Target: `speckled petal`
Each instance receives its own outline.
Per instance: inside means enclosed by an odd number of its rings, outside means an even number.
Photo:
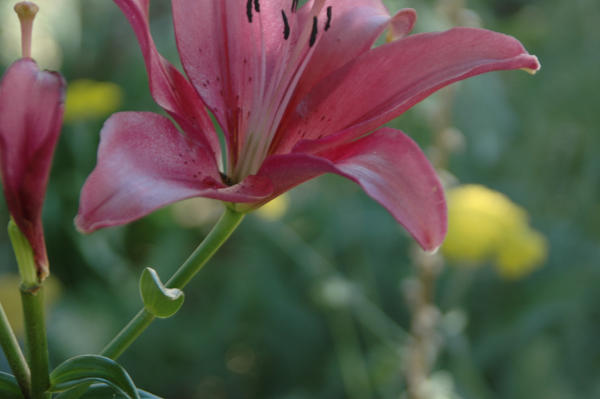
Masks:
[[[443,241],[447,228],[447,212],[443,189],[432,166],[414,141],[397,129],[383,128],[368,136],[355,141],[317,154],[299,153],[272,156],[266,160],[259,174],[267,177],[272,181],[274,189],[273,197],[285,192],[301,183],[324,173],[337,173],[359,184],[366,193],[386,208],[407,230],[425,250],[435,250]]]
[[[179,133],[170,120],[157,114],[142,112],[126,112],[115,114],[106,122],[101,134],[97,166],[88,178],[82,190],[76,225],[82,232],[90,232],[100,228],[124,224],[140,218],[161,207],[180,200],[192,197],[206,197],[235,202],[255,202],[272,193],[271,183],[265,178],[251,176],[240,183],[231,187],[223,184],[210,150]]]

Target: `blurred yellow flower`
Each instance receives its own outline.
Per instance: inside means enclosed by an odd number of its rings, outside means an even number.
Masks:
[[[117,110],[122,102],[123,93],[121,88],[116,84],[108,82],[100,82],[84,79],[80,79],[69,83],[67,91],[64,120],[68,122],[91,118],[97,118],[105,116]]]
[[[529,228],[527,212],[503,194],[479,185],[463,185],[447,191],[449,223],[448,234],[442,249],[445,256],[456,263],[475,267],[488,260],[493,260],[501,277],[516,279],[525,276],[543,263],[547,253],[546,239],[539,233]]]
[[[2,274],[0,277],[0,302],[4,309],[8,319],[15,333],[18,337],[22,337],[24,332],[23,317],[19,287],[21,282],[20,276],[16,274]],[[50,277],[44,281],[44,290],[46,309],[49,309],[56,301],[60,295],[61,288],[59,283],[54,277]]]
[[[290,203],[289,196],[288,194],[284,194],[277,197],[261,207],[255,211],[258,216],[268,221],[275,221],[282,218],[285,213],[289,207]]]
[[[509,237],[504,241],[504,246],[498,251],[496,262],[497,268],[500,275],[508,279],[517,279],[525,276],[534,270],[545,261],[547,253],[547,244],[544,236],[533,230],[530,229],[521,231],[521,235]]]

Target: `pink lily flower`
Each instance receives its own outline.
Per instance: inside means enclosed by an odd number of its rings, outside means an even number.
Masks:
[[[442,188],[430,163],[415,143],[401,131],[380,127],[435,91],[455,81],[493,70],[522,69],[539,70],[538,59],[530,54],[512,37],[480,29],[456,28],[445,32],[409,35],[417,17],[413,9],[403,9],[391,17],[380,0],[310,0],[300,7],[297,0],[172,0],[174,28],[185,77],[158,53],[149,31],[149,0],[115,0],[133,27],[145,60],[153,98],[175,121],[154,113],[128,112],[112,115],[102,130],[97,165],[82,190],[77,226],[83,231],[127,223],[175,201],[197,196],[223,200],[239,212],[254,209],[301,183],[325,173],[335,173],[358,183],[367,194],[384,206],[424,249],[431,250],[440,246],[446,231],[446,206]],[[374,41],[389,27],[395,41],[373,48]],[[224,135],[225,149],[220,146],[219,139],[207,110],[213,115]]]
[[[29,2],[22,2],[14,6],[21,20],[23,58],[13,63],[6,71],[0,84],[0,171],[8,209],[17,226],[30,243],[34,254],[38,278],[42,281],[49,272],[42,222],[42,210],[53,154],[60,132],[64,107],[65,82],[61,75],[55,72],[40,71],[34,60],[30,58],[31,32],[34,17],[37,11],[37,6]]]

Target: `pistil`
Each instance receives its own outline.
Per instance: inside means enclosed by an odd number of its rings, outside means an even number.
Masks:
[[[21,26],[21,36],[22,58],[31,58],[31,53],[32,31],[34,19],[39,9],[37,5],[32,2],[26,1],[18,3],[13,7],[19,18]]]

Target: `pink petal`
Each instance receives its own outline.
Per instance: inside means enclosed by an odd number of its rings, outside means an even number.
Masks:
[[[447,210],[442,187],[432,167],[415,142],[401,132],[390,128],[383,128],[368,136],[316,155],[297,153],[270,156],[266,161],[258,174],[270,178],[274,187],[273,197],[278,195],[305,181],[324,173],[335,173],[346,177],[360,185],[366,193],[386,208],[407,230],[425,250],[434,250],[442,243],[447,227]]]
[[[388,41],[397,40],[406,37],[412,30],[415,24],[417,19],[417,15],[415,9],[402,9],[393,17],[390,23],[390,32],[388,36]]]
[[[395,36],[402,36],[408,34],[414,25],[416,14],[413,9],[402,9],[394,17],[390,16],[387,10],[380,0],[341,0],[343,1],[332,2],[330,28],[326,31],[320,32],[321,36],[311,60],[302,77],[295,96],[302,97],[320,80],[356,57],[370,49],[375,41],[388,26],[392,27]]]
[[[126,16],[135,32],[144,57],[149,78],[150,90],[156,102],[171,115],[187,134],[211,148],[216,159],[220,159],[221,155],[219,140],[210,117],[206,111],[202,101],[192,86],[177,69],[161,56],[155,46],[149,28],[149,0],[114,0]]]
[[[254,109],[253,104],[259,96],[259,92],[269,74],[268,65],[273,65],[273,60],[283,39],[283,25],[281,9],[288,9],[292,1],[282,0],[260,1],[260,12],[256,12],[252,3],[248,9],[246,0],[174,0],[172,4],[176,38],[182,64],[188,76],[208,107],[215,115],[226,134],[231,146],[237,147],[243,138],[234,136],[244,134],[249,116]],[[263,63],[263,50],[265,55],[265,63]]]
[[[278,153],[288,152],[302,138],[307,140],[316,139],[343,131],[340,135],[312,144],[305,141],[297,150],[307,151],[314,145],[323,145],[331,141],[349,141],[366,133],[396,117],[437,90],[449,84],[484,72],[524,68],[539,70],[539,63],[536,57],[528,54],[519,41],[509,36],[481,29],[456,28],[445,32],[418,34],[376,48],[362,55],[322,80],[301,102],[280,128]]]
[[[235,202],[256,202],[272,192],[270,181],[259,177],[249,177],[240,184],[229,187],[222,183],[214,158],[207,148],[181,134],[168,119],[157,114],[141,112],[126,112],[115,114],[109,118],[102,129],[97,166],[88,178],[82,190],[79,211],[76,221],[77,227],[86,233],[103,227],[119,225],[138,219],[163,206],[187,198],[201,196]]]
[[[65,82],[59,74],[40,70],[32,59],[21,59],[13,64],[6,72],[0,85],[0,169],[8,208],[13,218],[21,231],[27,238],[33,248],[39,276],[44,278],[48,273],[48,265],[41,217],[43,204],[54,150],[59,136],[64,108],[64,100]]]

